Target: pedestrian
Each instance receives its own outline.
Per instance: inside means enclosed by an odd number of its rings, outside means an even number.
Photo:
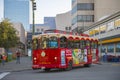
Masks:
[[[2,54],[0,54],[0,62],[2,62]]]
[[[16,64],[20,64],[20,53],[21,52],[17,51],[16,56]]]
[[[107,62],[107,51],[105,51],[105,56],[104,54],[105,58],[105,62]]]
[[[2,57],[2,63],[4,66],[7,58],[7,56],[3,54]]]

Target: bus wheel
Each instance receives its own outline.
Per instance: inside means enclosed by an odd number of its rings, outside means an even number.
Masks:
[[[72,61],[69,61],[67,69],[66,67],[65,70],[69,71],[70,70],[72,69]]]
[[[46,72],[50,71],[50,68],[46,68],[44,69]]]
[[[92,65],[90,64],[84,64],[84,67],[90,67]]]

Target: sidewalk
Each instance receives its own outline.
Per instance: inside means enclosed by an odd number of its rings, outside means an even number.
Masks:
[[[16,60],[14,60],[10,62],[6,62],[5,65],[2,65],[0,62],[0,72],[5,72],[18,71],[27,70],[32,69],[31,66],[32,66],[32,62],[30,58],[28,57],[21,57],[21,61],[20,59],[21,63],[20,64],[16,64]]]

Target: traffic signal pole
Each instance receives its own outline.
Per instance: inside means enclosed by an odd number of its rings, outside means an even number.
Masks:
[[[32,35],[36,34],[35,33],[35,18],[34,20],[35,16],[35,15],[34,11],[36,10],[36,4],[35,0],[31,0],[32,4],[32,14],[33,20],[32,31]]]
[[[32,29],[32,38],[33,36],[34,34],[35,36],[35,15],[34,11],[36,10],[36,4],[35,0],[31,0],[32,4],[32,16],[33,20]],[[33,50],[32,46],[31,45],[31,58],[32,60]],[[32,44],[32,40],[31,43]]]

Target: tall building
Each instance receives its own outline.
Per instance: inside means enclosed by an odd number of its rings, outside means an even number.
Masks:
[[[55,29],[56,28],[55,17],[44,17],[44,23],[45,25],[50,27],[50,29]]]
[[[109,16],[119,11],[120,11],[120,5],[119,7],[120,0],[108,0],[110,1],[106,0],[72,0],[72,12],[71,10],[72,18],[72,29],[73,31],[82,32],[88,28],[89,28],[89,26],[93,24],[93,23],[101,20],[104,19],[104,18]]]
[[[52,29],[56,29],[56,26],[55,17],[44,17],[44,23],[42,24],[35,24],[35,32],[39,33],[40,32],[41,33],[45,31],[45,30]],[[30,27],[30,31],[32,31],[32,27],[33,27],[31,23]]]
[[[18,22],[22,23],[25,29],[25,30],[29,30],[29,1],[31,0],[4,0],[4,18],[8,18],[9,19],[13,22]]]
[[[79,32],[80,33],[84,31],[81,31],[85,29],[91,24],[93,24],[94,20],[94,0],[72,0],[72,9],[71,13],[72,17],[72,30],[75,31]]]
[[[108,17],[113,14],[118,13],[116,12],[120,11],[120,0],[108,0],[110,1],[106,0],[94,0],[95,10],[94,8],[95,22],[102,20],[104,18]]]

